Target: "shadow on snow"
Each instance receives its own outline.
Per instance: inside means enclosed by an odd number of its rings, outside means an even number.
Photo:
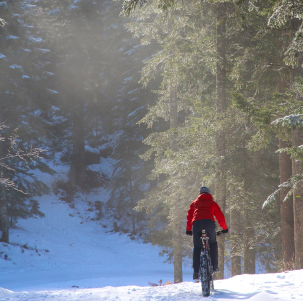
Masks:
[[[243,300],[247,300],[260,293],[260,291],[244,294],[238,293],[238,292],[221,289],[215,289],[213,293],[210,295],[216,299],[225,299],[238,300],[236,299]]]

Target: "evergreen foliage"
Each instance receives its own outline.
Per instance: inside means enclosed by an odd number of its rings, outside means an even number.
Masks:
[[[301,5],[295,6],[283,1],[272,3],[264,1],[256,3],[245,1],[230,3],[226,6],[227,21],[226,26],[227,88],[230,92],[228,111],[217,114],[214,99],[216,94],[215,87],[215,66],[217,59],[216,49],[215,4],[206,2],[200,3],[192,3],[147,1],[142,7],[136,9],[137,1],[126,1],[124,5],[124,12],[131,15],[135,21],[129,26],[135,34],[141,37],[142,42],[147,44],[155,39],[163,48],[147,62],[142,74],[142,81],[146,84],[157,76],[162,75],[158,101],[141,120],[152,128],[156,120],[169,120],[169,89],[171,85],[178,85],[179,128],[174,133],[169,130],[152,134],[144,141],[152,147],[143,157],[148,158],[155,155],[155,167],[150,177],[160,183],[139,204],[138,209],[146,209],[154,215],[152,222],[167,219],[165,231],[154,231],[153,240],[166,247],[172,247],[169,236],[171,221],[179,218],[184,221],[186,209],[203,182],[214,188],[216,170],[223,168],[227,171],[227,182],[236,188],[237,194],[229,196],[227,212],[236,208],[243,212],[241,233],[244,242],[238,249],[240,254],[244,256],[244,272],[255,271],[254,262],[258,257],[268,271],[282,268],[282,258],[279,237],[279,202],[263,209],[263,214],[259,214],[265,199],[278,185],[279,172],[277,156],[275,152],[278,148],[277,137],[287,141],[291,140],[289,128],[279,126],[299,121],[300,115],[294,117],[291,113],[300,114],[299,77],[293,84],[290,80],[293,74],[298,76],[302,68],[298,67],[293,72],[289,66],[300,66],[300,21]],[[226,129],[226,155],[219,160],[215,155],[215,145],[216,133],[222,129]],[[177,153],[170,151],[170,138],[173,133],[178,143]],[[288,151],[295,158],[299,158],[298,146],[279,151]],[[172,210],[173,200],[180,197],[182,201],[178,211]],[[286,82],[286,92],[279,91],[280,82]],[[232,235],[228,243],[232,246],[235,242]],[[291,182],[301,177],[296,174]],[[275,257],[270,256],[274,247]],[[293,37],[292,44],[288,41]]]

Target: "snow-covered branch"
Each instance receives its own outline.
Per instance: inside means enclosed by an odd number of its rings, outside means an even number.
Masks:
[[[286,116],[282,118],[279,118],[275,120],[270,124],[275,125],[280,125],[283,127],[302,127],[303,125],[303,114],[299,114],[295,115],[296,114],[292,114],[287,116]]]
[[[303,178],[303,175],[299,174],[301,175],[296,175],[291,177],[288,181],[283,183],[278,186],[278,189],[268,196],[266,200],[263,204],[262,208],[263,208],[272,202],[275,201],[280,192],[283,188],[290,188],[283,201],[284,202],[291,196],[297,187],[300,182],[302,182]]]
[[[7,188],[11,188],[17,191],[24,192],[18,189],[14,181],[6,177],[5,176],[5,170],[15,172],[15,170],[11,164],[12,160],[18,160],[24,162],[28,167],[28,162],[37,159],[41,159],[41,153],[45,151],[40,148],[35,148],[31,146],[28,150],[23,150],[19,148],[17,142],[18,138],[17,129],[13,131],[13,134],[6,140],[9,140],[9,146],[7,150],[5,156],[3,150],[1,151],[2,155],[0,158],[0,185],[4,185]],[[0,124],[0,131],[8,127],[3,124]],[[0,136],[0,142],[4,143],[5,138]],[[0,147],[4,147],[1,145],[0,143]]]

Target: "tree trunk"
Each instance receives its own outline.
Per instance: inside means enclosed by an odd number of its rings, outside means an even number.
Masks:
[[[7,200],[6,189],[5,185],[0,185],[0,217],[2,234],[1,241],[4,242],[9,243],[9,221],[7,204]],[[5,157],[4,152],[2,146],[0,149],[0,157],[3,158]],[[1,177],[5,177],[5,171],[4,167],[1,167]]]
[[[244,235],[243,239],[244,243],[244,254],[243,263],[244,265],[243,270],[244,274],[255,274],[255,267],[256,253],[254,245],[254,237],[255,235],[253,225],[250,218],[251,212],[249,209],[249,204],[246,202],[244,210]]]
[[[4,242],[9,243],[9,222],[7,206],[6,189],[4,185],[1,185],[0,198],[0,208],[1,220],[2,224],[1,226],[2,230],[2,234],[1,241]]]
[[[85,148],[84,125],[84,100],[80,95],[79,98],[75,100],[74,106],[72,110],[73,130],[73,151],[72,155],[70,171],[70,175],[71,183],[74,189],[78,186],[82,186],[84,182],[85,164]]]
[[[295,269],[303,269],[303,234],[302,236],[303,230],[303,185],[302,181],[301,181],[294,192],[293,197],[294,221],[294,235],[295,257]],[[303,141],[303,128],[297,128],[292,130],[292,142],[293,146],[298,146],[302,145]],[[303,175],[303,162],[300,160],[292,159],[292,165],[293,175]]]
[[[283,266],[284,270],[290,270],[294,269],[295,256],[294,247],[294,221],[293,200],[293,196],[290,196],[287,201],[283,202],[290,188],[283,188],[280,192],[280,206],[281,222],[282,242],[282,246]],[[292,173],[292,165],[291,156],[285,152],[283,153],[279,153],[279,164],[280,184],[284,183],[291,177]],[[284,79],[279,75],[278,82],[278,93],[285,93],[285,88],[286,84]],[[291,146],[286,142],[279,138],[279,149],[289,147]]]
[[[181,225],[178,216],[178,210],[177,210],[180,199],[176,199],[176,204],[173,204],[172,208],[173,212],[172,211],[173,219],[173,246],[174,268],[174,283],[178,283],[183,282],[182,259],[182,244]],[[170,129],[176,129],[178,126],[177,117],[178,113],[177,106],[177,96],[176,92],[177,88],[175,87],[170,87]],[[170,138],[171,148],[173,152],[177,151],[176,133],[172,133]]]
[[[174,240],[173,245],[174,266],[174,283],[178,283],[183,282],[183,278],[182,261],[182,243],[181,226],[177,224],[174,228],[173,233]]]
[[[231,224],[232,233],[231,231],[233,244],[232,246],[231,253],[231,274],[232,276],[241,275],[241,265],[240,244],[241,240],[240,233],[240,211],[237,209],[233,209],[231,212]]]
[[[132,211],[132,233],[135,234],[135,216],[134,207],[135,207],[133,195],[133,188],[132,181],[131,166],[130,161],[128,165],[129,173],[129,181],[130,191],[130,195]]]
[[[282,248],[283,264],[284,270],[290,270],[294,269],[295,256],[294,243],[294,222],[293,199],[292,195],[287,201],[283,202],[290,188],[283,188],[280,192],[280,206],[281,220],[282,242]],[[279,153],[279,164],[280,180],[280,184],[284,183],[291,177],[292,173],[292,164],[291,159],[289,154],[285,153]],[[288,143],[280,139],[279,142],[279,148],[285,148],[290,146]]]
[[[170,87],[170,129],[177,129],[178,125],[178,121],[177,117],[178,113],[177,106],[177,102],[176,87]],[[176,133],[172,133],[171,135],[170,142],[171,150],[174,152],[178,151],[177,150],[176,137]]]
[[[230,212],[230,217],[231,239],[231,276],[241,275],[241,250],[242,240],[240,234],[241,236],[241,224],[240,219],[241,219],[239,207],[238,209],[234,203],[233,207]],[[234,186],[231,186],[231,188],[230,192],[231,196],[235,196],[236,192]]]
[[[222,114],[226,109],[226,71],[225,67],[226,63],[226,48],[225,44],[226,22],[226,7],[225,3],[217,3],[217,52],[216,83],[216,92],[217,96],[216,103],[216,111],[218,114],[218,118],[220,118],[219,114]],[[219,205],[223,213],[225,213],[226,203],[226,177],[223,162],[225,155],[225,129],[220,129],[216,135],[216,158],[217,162],[216,173],[216,184],[215,189],[216,201]],[[220,272],[216,274],[216,279],[224,279],[224,255],[225,237],[224,235],[218,240],[219,262],[219,266]]]
[[[251,201],[249,193],[250,189],[251,180],[250,178],[251,174],[250,170],[254,168],[254,165],[249,166],[249,162],[246,162],[245,168],[244,183],[244,192],[246,193],[243,211],[244,211],[244,218],[243,237],[244,247],[243,266],[243,270],[244,274],[255,274],[256,249],[255,248],[255,233],[253,219],[254,209],[251,208]],[[254,159],[246,155],[247,161],[249,160],[250,162]],[[250,122],[248,120],[248,125]]]

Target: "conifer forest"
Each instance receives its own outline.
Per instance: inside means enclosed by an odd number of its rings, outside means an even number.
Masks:
[[[201,185],[209,187],[214,198],[224,212],[230,232],[218,238],[220,272],[217,279],[235,275],[303,269],[303,0],[121,0],[0,0],[0,201],[1,241],[9,243],[9,232],[21,218],[44,217],[36,197],[53,192],[72,207],[79,193],[86,194],[104,187],[109,191],[105,202],[96,202],[92,206],[102,220],[104,215],[110,216],[114,231],[121,231],[161,246],[163,258],[174,265],[174,283],[182,282],[182,262],[192,258],[192,237],[186,236],[186,215],[190,204],[198,196]],[[54,176],[61,167],[68,169],[68,176],[48,184],[36,175],[38,171]],[[106,157],[112,160],[110,177],[100,166]]]

